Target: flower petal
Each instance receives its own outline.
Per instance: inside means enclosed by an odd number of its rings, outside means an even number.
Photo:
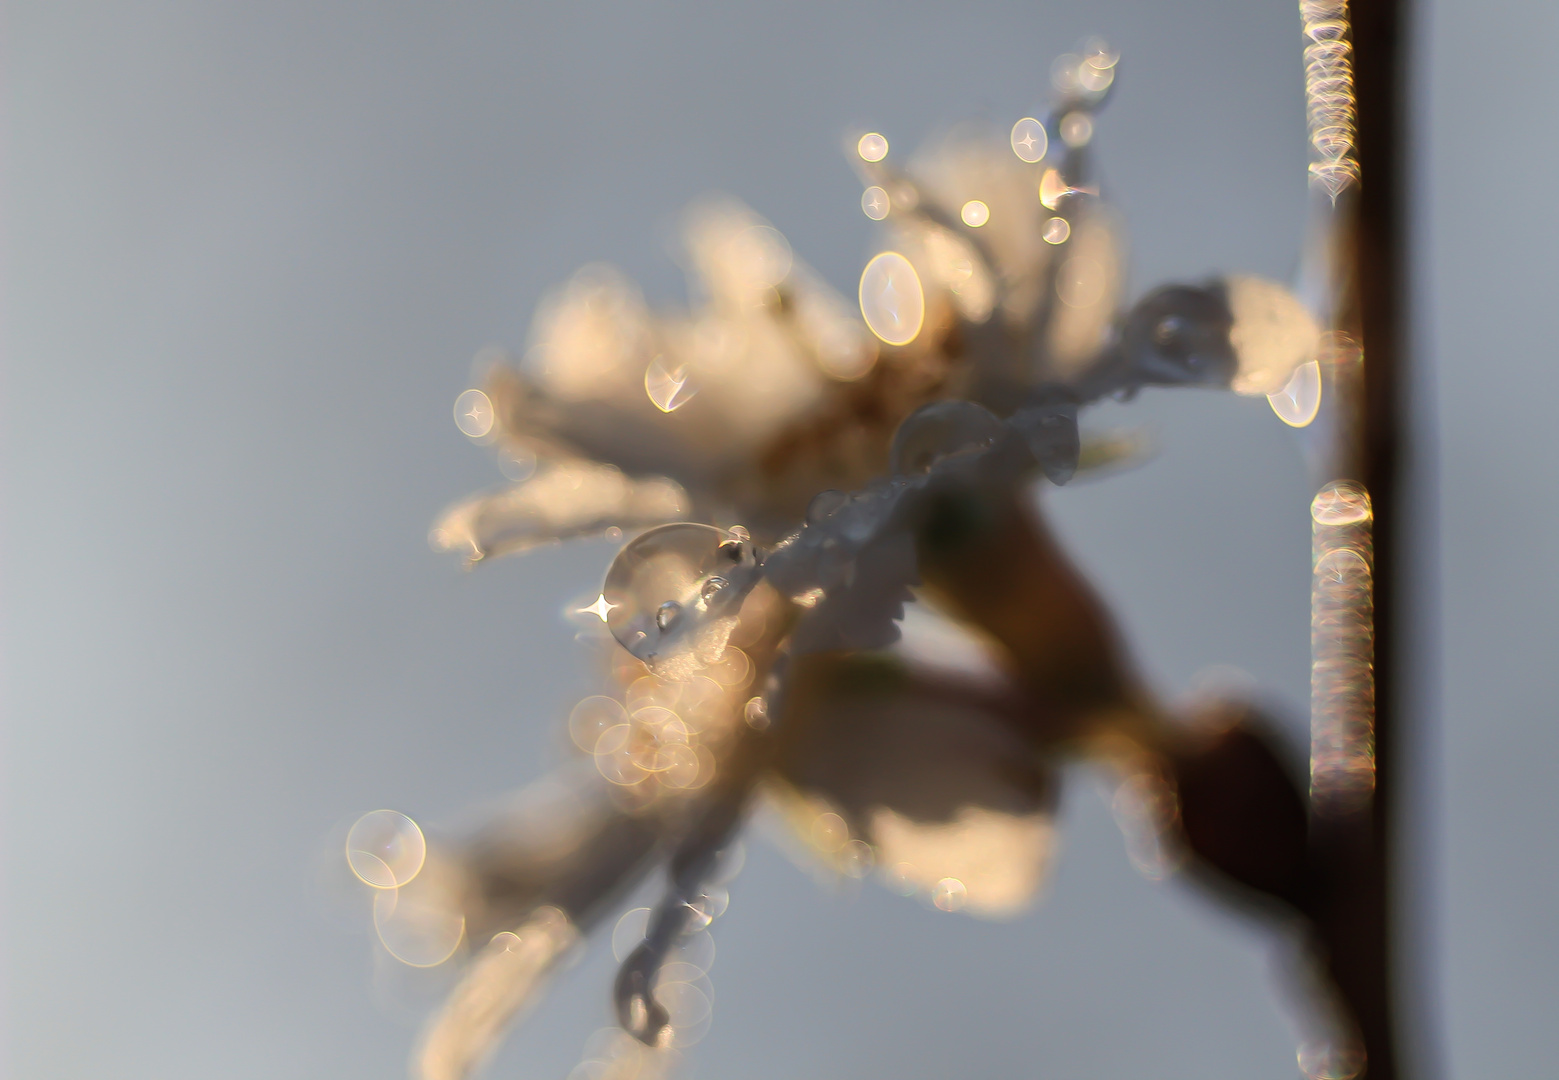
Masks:
[[[1054,778],[997,713],[999,697],[971,684],[914,677],[879,658],[816,657],[804,673],[798,671],[784,722],[791,728],[779,767],[782,775],[803,794],[829,807],[847,831],[803,822],[803,835],[845,851],[853,836],[872,845],[879,870],[898,885],[934,893],[947,880],[957,881],[955,905],[980,916],[1001,917],[1017,913],[1037,891],[1049,861],[1056,788]]]
[[[463,1080],[487,1059],[512,1021],[533,999],[559,959],[577,940],[578,934],[570,920],[557,908],[542,907],[516,930],[500,932],[482,950],[444,1004],[426,1027],[413,1068],[417,1080]]]
[[[493,556],[523,551],[548,542],[600,533],[609,528],[634,529],[676,520],[686,515],[688,500],[680,485],[662,477],[632,479],[613,466],[578,460],[569,460],[544,464],[530,480],[502,491],[480,495],[458,504],[444,513],[430,533],[430,541],[437,550],[461,552],[471,564]]]

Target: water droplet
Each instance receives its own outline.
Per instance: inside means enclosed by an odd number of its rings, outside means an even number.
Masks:
[[[1341,481],[1328,484],[1313,498],[1311,510],[1313,520],[1320,525],[1329,526],[1346,525],[1368,520],[1372,517],[1372,508],[1369,496],[1363,487],[1351,481]]]
[[[862,274],[859,289],[859,300],[862,313],[869,329],[880,339],[889,345],[902,346],[911,343],[919,334],[925,316],[925,300],[919,277],[910,261],[899,252],[882,252],[869,261]]]
[[[465,920],[452,896],[443,888],[419,887],[420,883],[409,888],[382,890],[374,895],[374,925],[380,941],[388,952],[403,963],[415,967],[432,967],[441,964],[453,956],[464,938]]]
[[[848,825],[838,813],[824,812],[816,816],[811,824],[810,835],[811,841],[820,851],[831,854],[843,848],[851,838]]]
[[[423,833],[414,821],[405,815],[391,810],[377,810],[361,816],[349,831],[346,843],[347,861],[354,874],[365,883],[377,889],[392,889],[411,882],[422,869],[426,854],[426,843]]]
[[[715,958],[715,944],[711,935],[706,929],[683,935],[670,955],[671,960],[690,964],[701,971],[707,972],[712,969]]]
[[[1042,238],[1048,243],[1054,245],[1062,244],[1068,240],[1071,234],[1071,228],[1069,223],[1064,217],[1056,216],[1048,219],[1042,228]]]
[[[890,455],[890,464],[895,475],[905,476],[922,475],[947,458],[981,451],[992,445],[1000,434],[1002,426],[999,420],[982,406],[964,400],[947,400],[926,405],[904,420],[895,435]]]
[[[853,839],[842,850],[839,855],[841,866],[845,873],[852,877],[865,878],[875,864],[875,854],[872,846],[863,840]]]
[[[967,901],[967,889],[961,880],[951,877],[940,879],[932,890],[931,897],[933,904],[940,910],[948,912],[957,911],[964,907]]]
[[[1084,45],[1084,58],[1086,63],[1097,70],[1101,71],[1114,69],[1119,60],[1120,52],[1111,50],[1106,40],[1100,37],[1092,37]]]
[[[888,194],[882,187],[873,185],[867,188],[863,193],[861,201],[862,210],[867,217],[875,221],[881,221],[887,217],[891,208],[891,200]]]
[[[729,582],[724,578],[716,575],[706,579],[700,587],[700,599],[706,603],[713,599],[723,590],[729,586]],[[722,553],[727,545],[721,545]],[[736,556],[740,557],[739,551]]]
[[[569,715],[568,728],[571,739],[576,746],[587,753],[593,753],[603,733],[613,727],[626,724],[628,717],[621,703],[612,698],[598,695],[585,698],[576,705]]]
[[[1067,306],[1075,308],[1091,307],[1103,298],[1106,288],[1107,279],[1104,267],[1097,260],[1075,256],[1066,261],[1061,267],[1056,280],[1057,295]]]
[[[730,703],[723,687],[707,676],[699,676],[677,684],[680,691],[680,710],[685,719],[697,719],[700,725],[716,713],[723,714]]]
[[[738,648],[727,647],[718,662],[711,663],[706,673],[711,679],[727,689],[738,689],[746,686],[752,677],[753,664],[744,651]]]
[[[711,921],[718,918],[725,913],[729,905],[729,894],[727,889],[717,886],[710,886],[705,891],[697,906],[706,914]]]
[[[670,1033],[667,1042],[671,1048],[684,1049],[693,1046],[708,1033],[711,1017],[711,1003],[702,989],[693,982],[666,982],[655,989],[654,997],[669,1016]]]
[[[656,625],[663,632],[668,632],[672,629],[680,615],[682,610],[680,603],[673,601],[666,601],[658,607],[656,617]]]
[[[498,457],[498,465],[500,472],[512,482],[519,483],[529,479],[536,471],[538,462],[535,454],[521,446],[508,449]]]
[[[673,412],[682,407],[696,395],[697,389],[691,385],[685,365],[678,365],[670,369],[666,367],[662,357],[656,356],[646,367],[644,383],[647,396],[660,411],[667,413]]]
[[[1308,1080],[1353,1080],[1365,1070],[1366,1056],[1362,1047],[1340,1040],[1323,1040],[1308,1041],[1298,1048],[1297,1058],[1300,1069]]]
[[[965,202],[961,208],[960,215],[963,222],[972,229],[982,227],[989,221],[990,215],[989,205],[978,199]]]
[[[689,678],[698,668],[719,659],[746,594],[759,577],[756,555],[749,544],[730,550],[730,533],[711,526],[686,523],[658,527],[642,534],[621,550],[610,568],[602,593],[610,607],[606,622],[616,640],[665,678]],[[720,577],[727,584],[706,596],[703,590],[710,577]]]
[[[625,961],[644,939],[646,933],[651,912],[647,906],[626,911],[620,918],[614,928],[611,937],[611,947],[614,958],[620,963]]]
[[[1086,145],[1092,138],[1094,127],[1092,119],[1086,112],[1071,112],[1063,118],[1060,125],[1060,133],[1063,140],[1069,147],[1076,148]]]
[[[1015,123],[1011,132],[1011,147],[1018,158],[1027,163],[1037,163],[1045,157],[1048,149],[1048,136],[1044,126],[1039,120],[1026,116]]]
[[[1063,485],[1075,475],[1081,450],[1076,403],[1062,401],[1020,410],[1013,418],[1014,426],[1023,433],[1030,451],[1046,476],[1052,483]]]
[[[702,768],[702,762],[696,748],[687,744],[677,743],[667,747],[657,756],[658,772],[664,785],[673,789],[690,789],[697,784]]]
[[[765,699],[759,695],[749,699],[744,706],[743,715],[749,726],[758,731],[766,730],[770,723]]]
[[[1053,61],[1051,72],[1051,81],[1055,89],[1063,94],[1073,93],[1078,88],[1077,69],[1082,62],[1082,58],[1075,54],[1067,53],[1059,56]]]
[[[645,675],[634,680],[625,691],[624,700],[627,712],[631,714],[649,706],[658,706],[664,708],[675,708],[681,699],[681,684],[664,681],[652,675]]]
[[[745,864],[746,853],[744,845],[737,840],[721,851],[714,874],[709,880],[710,885],[727,885],[739,875]]]
[[[805,519],[808,524],[820,524],[830,518],[850,502],[850,496],[841,490],[829,489],[819,493],[810,501],[805,514]]]
[[[862,136],[858,142],[857,149],[859,156],[867,162],[880,162],[886,157],[889,147],[888,142],[884,136],[878,133],[869,133]]]
[[[1091,53],[1077,69],[1077,82],[1082,89],[1096,95],[1107,89],[1111,84],[1115,75],[1114,65],[1118,57],[1105,51]]]
[[[1322,394],[1322,382],[1319,362],[1312,361],[1299,366],[1283,389],[1267,396],[1274,413],[1287,425],[1298,428],[1306,427],[1318,415]]]
[[[633,742],[633,725],[624,723],[606,729],[599,737],[593,749],[594,761],[598,772],[610,783],[625,787],[640,783],[645,774],[635,757]]]
[[[473,439],[484,438],[493,430],[495,415],[491,399],[480,389],[468,389],[457,397],[454,407],[454,416],[457,425],[462,432]]]

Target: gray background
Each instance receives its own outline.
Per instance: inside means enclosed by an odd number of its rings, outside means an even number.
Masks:
[[[435,511],[498,474],[454,428],[449,410],[481,345],[521,345],[536,298],[586,261],[613,260],[664,304],[683,295],[667,246],[678,209],[709,188],[744,197],[847,294],[872,246],[839,141],[852,126],[876,127],[903,149],[971,114],[1008,122],[1041,106],[1050,57],[1097,31],[1125,50],[1123,76],[1097,136],[1112,196],[1130,223],[1134,286],[1232,268],[1285,277],[1293,271],[1306,207],[1298,16],[1290,2],[770,5],[15,2],[6,7],[4,455],[6,1042],[18,1078],[397,1077],[431,987],[377,970],[362,897],[342,887],[332,842],[361,811],[387,805],[447,828],[560,758],[560,719],[588,682],[559,606],[598,579],[611,548],[585,543],[463,574],[424,543]],[[1525,2],[1446,0],[1427,11],[1418,46],[1420,386],[1422,513],[1418,763],[1410,889],[1420,944],[1409,965],[1454,1076],[1536,1076],[1553,1057],[1556,758],[1552,459],[1559,371],[1545,324],[1558,213],[1551,199],[1554,10]],[[853,896],[826,889],[756,836],[718,936],[716,1025],[693,1059],[697,1076],[1296,1076],[1263,938],[1178,883],[1154,885],[1131,871],[1095,780],[1080,773],[1068,787],[1059,870],[1042,905],[1010,925],[945,916],[871,886]],[[1113,602],[1155,683],[1173,697],[1211,663],[1236,664],[1302,730],[1307,668],[1307,480],[1294,437],[1258,401],[1160,394],[1109,417],[1149,429],[1160,453],[1145,469],[1060,493],[1051,503],[1064,537]],[[502,1054],[493,1076],[561,1077],[605,1014],[611,959],[598,942]]]

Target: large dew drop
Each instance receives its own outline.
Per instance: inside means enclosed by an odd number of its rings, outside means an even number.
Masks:
[[[1001,433],[1002,423],[982,406],[964,400],[947,400],[926,405],[904,420],[895,435],[890,456],[890,463],[895,475],[910,476],[927,474],[940,462],[953,457],[978,452],[991,446]]]
[[[750,540],[711,526],[687,523],[662,526],[639,536],[619,553],[608,573],[602,595],[609,606],[606,623],[617,641],[665,678],[684,679],[721,658],[744,597],[758,578],[757,562]]]
[[[1283,389],[1268,395],[1269,402],[1276,415],[1291,427],[1305,427],[1313,421],[1319,412],[1322,394],[1322,379],[1319,361],[1310,361],[1299,366]]]
[[[889,345],[902,346],[913,342],[921,330],[925,312],[924,295],[917,271],[907,258],[898,252],[889,251],[878,254],[864,268],[859,287],[860,307],[867,326],[878,338]]]

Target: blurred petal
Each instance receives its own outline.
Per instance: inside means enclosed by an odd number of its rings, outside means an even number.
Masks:
[[[433,528],[430,540],[436,549],[463,553],[468,562],[524,550],[547,542],[600,533],[611,527],[634,529],[676,520],[686,515],[688,499],[679,484],[663,478],[631,479],[615,467],[584,461],[546,463],[530,480],[509,489],[472,498],[446,511]]]
[[[548,906],[559,908],[583,933],[639,879],[662,840],[666,824],[652,814],[636,815],[622,808],[588,763],[578,763],[530,786],[500,808],[472,839],[447,852],[436,849],[462,876],[465,917],[472,941],[483,941],[530,918],[537,909]]]
[[[947,878],[957,882],[956,906],[990,918],[1013,914],[1027,904],[1041,884],[1049,860],[1056,789],[1054,778],[996,712],[997,697],[961,683],[915,679],[885,660],[818,658],[792,680],[795,699],[787,706],[780,771],[814,809],[812,819],[798,823],[804,838],[818,849],[846,854],[854,838],[873,845],[879,870],[898,885],[934,892]]]
[[[1019,816],[974,806],[962,806],[950,822],[918,822],[882,805],[872,810],[868,833],[884,876],[897,884],[931,894],[940,907],[991,918],[1012,917],[1027,907],[1042,882],[1053,846],[1054,823],[1048,811]],[[940,888],[947,899],[937,896]]]
[[[1118,308],[1123,277],[1123,254],[1114,215],[1096,200],[1073,195],[1059,204],[1070,217],[1071,231],[1069,241],[1056,249],[1061,259],[1054,278],[1055,305],[1049,329],[1048,354],[1052,377],[1069,380],[1080,374],[1104,344]]]
[[[1228,335],[1238,362],[1238,370],[1231,387],[1242,395],[1272,395],[1284,390],[1297,368],[1318,359],[1321,328],[1307,309],[1288,289],[1274,282],[1247,276],[1231,276],[1224,281],[1233,322]]]
[[[532,328],[532,342],[523,369],[552,396],[565,401],[597,399],[638,385],[651,351],[650,317],[642,298],[633,284],[612,267],[594,266],[583,268],[564,287],[545,298],[537,309]]]
[[[420,1080],[462,1080],[487,1059],[511,1022],[529,1004],[560,957],[571,947],[579,935],[567,917],[555,908],[541,908],[516,930],[497,933],[472,963],[468,971],[426,1029],[413,1071]]]

